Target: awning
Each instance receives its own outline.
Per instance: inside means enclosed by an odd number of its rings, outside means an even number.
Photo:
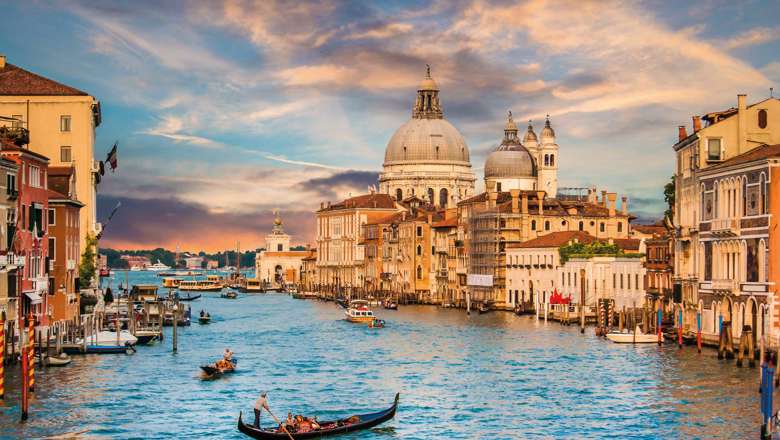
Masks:
[[[30,300],[32,305],[33,304],[40,304],[42,303],[42,299],[38,292],[36,291],[29,291],[24,293]]]

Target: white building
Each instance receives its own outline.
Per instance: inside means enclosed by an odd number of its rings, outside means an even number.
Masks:
[[[276,210],[272,232],[265,237],[266,250],[262,251],[257,255],[255,265],[255,278],[277,288],[289,283],[299,283],[301,279],[301,273],[303,269],[303,259],[312,255],[312,251],[290,251],[290,236],[284,232],[281,218]]]
[[[429,68],[426,75],[419,87],[412,114],[412,118],[398,129],[388,142],[382,171],[379,178],[380,192],[390,195],[399,201],[412,196],[417,196],[441,208],[453,207],[456,202],[474,195],[475,176],[471,168],[469,151],[464,139],[458,130],[444,118],[439,98],[439,87],[431,77]]]

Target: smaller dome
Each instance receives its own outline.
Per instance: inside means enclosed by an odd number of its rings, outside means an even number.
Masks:
[[[431,76],[430,69],[430,65],[426,65],[426,76],[421,82],[418,88],[418,91],[439,91],[439,87],[435,81]]]
[[[540,133],[543,143],[553,143],[555,139],[555,133],[550,124],[549,116],[548,114],[545,124],[545,126]]]
[[[532,142],[534,143],[538,141],[537,135],[534,131],[530,119],[529,121],[529,125],[528,125],[526,134],[524,135],[523,142],[525,144]]]
[[[533,157],[525,147],[520,145],[505,149],[500,149],[493,152],[488,156],[485,165],[485,178],[521,178],[536,177],[537,173],[535,163]]]

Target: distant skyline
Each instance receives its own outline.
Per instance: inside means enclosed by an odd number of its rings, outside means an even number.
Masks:
[[[0,51],[13,64],[90,93],[101,101],[104,122],[97,130],[96,159],[103,159],[115,140],[119,141],[119,170],[107,174],[99,188],[99,220],[103,222],[118,201],[122,206],[108,227],[100,245],[117,249],[158,248],[215,251],[234,248],[237,240],[245,250],[262,247],[277,207],[295,244],[314,244],[315,211],[322,201],[335,201],[364,192],[376,181],[386,145],[394,131],[410,117],[415,91],[428,63],[440,87],[445,117],[461,131],[468,144],[480,191],[484,157],[499,143],[507,110],[512,110],[517,122],[532,119],[537,131],[549,113],[560,147],[559,186],[595,186],[629,196],[631,212],[644,219],[659,218],[664,210],[663,187],[673,172],[677,125],[691,126],[691,116],[736,106],[736,94],[746,92],[750,103],[765,99],[780,82],[780,31],[774,2],[669,2],[441,1],[418,3],[219,1],[96,3],[76,0],[63,2],[16,2],[3,5],[9,19],[0,30]]]

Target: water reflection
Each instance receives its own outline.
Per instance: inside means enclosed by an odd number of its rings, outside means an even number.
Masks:
[[[715,352],[648,345],[634,347],[612,344],[589,333],[580,336],[578,329],[501,313],[467,316],[460,311],[408,306],[396,311],[377,311],[389,324],[380,330],[343,322],[343,314],[334,304],[295,300],[283,295],[256,295],[228,301],[212,294],[193,303],[193,310],[207,309],[214,318],[210,325],[180,329],[179,354],[171,354],[169,334],[163,344],[140,348],[136,355],[77,356],[70,367],[40,371],[29,423],[18,424],[18,377],[13,367],[5,407],[0,410],[0,437],[38,437],[82,432],[85,438],[168,438],[199,437],[242,438],[235,427],[238,411],[249,412],[258,392],[266,390],[275,413],[291,411],[325,418],[347,412],[380,409],[389,405],[396,390],[402,393],[397,418],[376,429],[340,438],[410,439],[453,438],[665,438],[698,437],[739,438],[755,435],[759,425],[757,384],[759,371],[715,360]],[[201,381],[197,366],[217,359],[226,346],[232,349],[240,360],[238,371],[217,381]]]

